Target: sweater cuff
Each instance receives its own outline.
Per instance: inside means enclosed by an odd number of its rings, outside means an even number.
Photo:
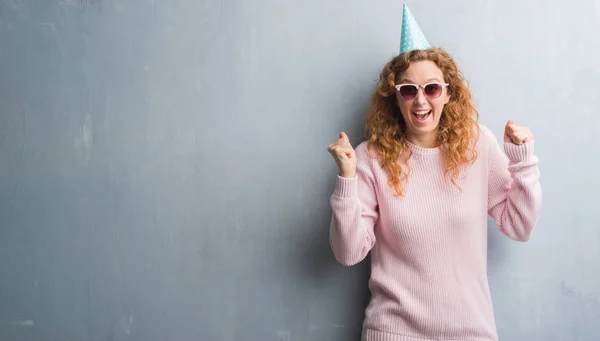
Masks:
[[[337,197],[348,198],[356,196],[358,192],[358,180],[356,175],[352,178],[347,178],[337,175],[336,182],[336,187],[334,193]]]
[[[530,160],[533,156],[534,148],[534,140],[518,145],[508,142],[504,142],[504,149],[507,156],[511,162],[515,163],[522,162],[526,162]]]

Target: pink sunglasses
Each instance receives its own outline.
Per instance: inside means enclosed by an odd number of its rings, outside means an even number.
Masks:
[[[394,86],[400,94],[402,98],[406,100],[410,100],[414,99],[417,95],[419,88],[423,88],[425,96],[429,99],[435,99],[439,98],[442,92],[443,88],[450,85],[446,83],[433,82],[422,85],[410,84],[399,84]]]

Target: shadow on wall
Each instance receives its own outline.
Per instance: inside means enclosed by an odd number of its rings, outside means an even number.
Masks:
[[[306,275],[309,281],[314,287],[316,297],[320,297],[324,300],[316,304],[325,311],[320,312],[322,318],[326,319],[329,324],[333,323],[334,330],[311,330],[308,340],[317,340],[327,338],[343,340],[359,340],[361,332],[365,309],[369,303],[370,295],[368,288],[368,283],[370,271],[370,256],[366,257],[362,262],[351,267],[344,266],[337,262],[332,252],[329,242],[329,225],[331,217],[330,206],[322,205],[310,220],[310,236],[302,241],[301,247],[304,253],[300,260],[302,268],[300,272]],[[322,203],[326,200],[318,200]]]
[[[318,281],[327,281],[337,277],[336,273],[340,271],[349,271],[347,267],[342,266],[335,259],[329,243],[329,229],[332,215],[330,203],[330,198],[335,188],[336,178],[338,170],[334,160],[327,150],[327,145],[334,142],[339,136],[326,137],[327,144],[317,145],[312,154],[318,156],[310,160],[319,164],[308,167],[310,173],[302,175],[309,180],[310,187],[305,188],[306,194],[304,206],[308,208],[306,214],[308,221],[300,222],[306,233],[303,247],[305,251],[303,259],[305,273]],[[365,90],[356,88],[356,94],[347,94],[351,102],[351,107],[355,108],[353,112],[348,115],[339,115],[341,121],[336,126],[336,133],[343,131],[348,135],[354,148],[364,140],[364,121],[370,105],[370,97],[374,87]],[[361,282],[366,287],[369,276],[368,258],[356,266],[361,268]],[[300,225],[295,222],[290,225]]]
[[[368,284],[370,269],[370,257],[365,258],[361,263],[351,267],[343,266],[335,260],[329,241],[329,231],[332,213],[330,203],[330,198],[334,190],[338,169],[325,144],[316,146],[314,152],[315,157],[311,161],[319,164],[308,167],[309,171],[303,175],[308,182],[303,190],[305,195],[303,205],[304,213],[299,215],[302,219],[288,222],[289,228],[296,231],[302,231],[300,239],[288,241],[289,245],[297,245],[299,249],[293,253],[299,255],[300,274],[304,276],[301,280],[310,282],[314,287],[316,297],[322,297],[326,300],[318,304],[333,316],[323,316],[341,324],[329,326],[336,330],[314,330],[309,333],[308,340],[328,338],[344,340],[359,340],[365,311],[370,299]],[[354,147],[364,140],[364,119],[368,108],[369,94],[352,97],[359,98],[355,106],[356,110],[339,124],[339,131],[346,131]],[[325,297],[333,293],[337,299]],[[334,142],[337,136],[333,136],[328,143]]]
[[[493,219],[488,217],[488,273],[490,276],[494,275],[497,271],[501,269],[504,258],[505,259],[507,250],[506,247],[506,241],[502,239],[508,238],[499,231]]]

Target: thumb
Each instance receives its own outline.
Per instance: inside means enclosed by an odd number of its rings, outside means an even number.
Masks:
[[[340,134],[340,138],[342,138],[345,142],[349,143],[349,139],[345,132],[341,132]]]
[[[509,134],[509,128],[510,128],[514,125],[514,121],[513,120],[509,120],[506,125],[505,127],[504,134],[504,141],[507,142],[512,142],[511,134]]]
[[[513,120],[509,120],[505,126],[505,133],[508,133],[510,127],[511,129],[514,125],[514,121]]]

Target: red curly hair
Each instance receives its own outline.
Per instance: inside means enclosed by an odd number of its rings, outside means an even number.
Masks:
[[[462,168],[477,159],[477,153],[474,147],[474,143],[479,135],[478,119],[479,115],[472,101],[472,97],[465,80],[453,59],[447,52],[440,48],[432,48],[424,50],[413,50],[392,58],[383,68],[379,76],[379,80],[371,98],[372,104],[367,114],[365,122],[366,134],[369,150],[374,150],[388,176],[388,185],[394,189],[395,195],[403,196],[403,187],[402,182],[407,180],[410,170],[407,163],[412,153],[407,143],[406,132],[406,125],[396,101],[394,85],[398,83],[402,75],[413,62],[428,60],[436,64],[443,74],[445,83],[449,83],[448,89],[450,96],[449,102],[444,107],[437,130],[437,143],[444,156],[446,167],[446,175],[451,174],[451,182],[458,187],[456,180]]]

